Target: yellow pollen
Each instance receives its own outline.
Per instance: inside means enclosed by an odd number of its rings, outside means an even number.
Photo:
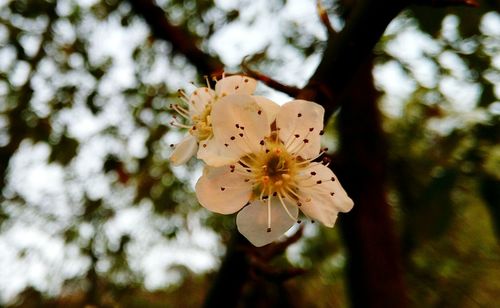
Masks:
[[[248,159],[244,160],[248,167],[255,182],[254,191],[254,196],[262,198],[266,196],[270,198],[274,196],[281,198],[287,198],[296,199],[298,183],[301,177],[303,166],[301,160],[288,151],[284,143],[276,137],[272,136],[263,140],[261,144],[263,146],[260,152],[255,153]]]
[[[212,108],[212,104],[208,103],[202,113],[198,115],[195,115],[191,118],[195,128],[188,131],[200,141],[205,140],[211,138],[213,133],[212,129],[211,116],[210,116]]]

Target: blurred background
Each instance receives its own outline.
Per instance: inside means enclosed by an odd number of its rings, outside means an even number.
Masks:
[[[193,160],[187,166],[171,168],[168,161],[170,146],[185,133],[168,126],[171,119],[170,104],[178,102],[177,89],[191,90],[204,84],[203,72],[178,50],[178,46],[151,31],[135,1],[105,0],[0,0],[0,306],[13,307],[201,307],[225,257],[236,217],[213,215],[198,204],[192,189],[201,172],[201,165]],[[411,307],[498,307],[500,292],[500,7],[498,0],[483,0],[478,8],[453,8],[409,7],[392,21],[373,52],[373,81],[384,142],[384,172],[386,179],[381,191],[386,198],[399,249],[405,291]],[[222,62],[227,72],[242,72],[241,63],[246,56],[247,66],[287,85],[303,88],[322,59],[328,35],[313,0],[240,0],[236,1],[158,0],[150,3],[164,11],[163,18],[203,51]],[[302,269],[294,278],[274,280],[253,273],[245,282],[240,307],[263,307],[267,304],[303,307],[349,307],[356,292],[348,292],[346,268],[351,256],[345,250],[350,237],[340,228],[328,229],[306,221],[301,238],[269,263],[274,269]],[[331,0],[322,2],[334,29],[340,31],[355,1]],[[324,142],[334,157],[343,139],[337,112],[330,120]],[[283,104],[291,98],[260,83],[257,92]]]

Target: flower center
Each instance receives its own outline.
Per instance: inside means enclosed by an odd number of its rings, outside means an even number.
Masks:
[[[192,120],[193,124],[189,131],[190,133],[198,139],[198,141],[202,141],[211,138],[213,134],[211,119],[211,116],[210,116],[212,108],[212,103],[208,103],[205,107],[204,111],[200,114],[192,116]]]
[[[265,196],[276,196],[277,193],[282,196],[293,195],[296,189],[296,176],[300,168],[298,164],[297,157],[295,157],[288,152],[280,141],[276,141],[268,140],[265,145],[265,149],[257,153],[251,158],[248,159],[249,165],[253,179],[256,184],[254,193],[261,198]]]

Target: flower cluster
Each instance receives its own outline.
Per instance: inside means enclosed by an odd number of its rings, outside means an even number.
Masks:
[[[348,212],[353,206],[353,202],[347,195],[335,175],[328,167],[328,161],[315,162],[325,152],[321,149],[320,138],[323,133],[324,108],[317,104],[303,100],[293,100],[281,106],[261,96],[253,96],[257,81],[245,76],[232,76],[218,80],[214,91],[208,87],[196,89],[189,98],[181,91],[183,99],[187,106],[173,105],[173,109],[186,119],[185,124],[176,120],[173,125],[189,128],[188,134],[175,148],[171,157],[171,164],[178,165],[184,163],[197,153],[197,157],[206,163],[203,174],[196,184],[196,194],[201,205],[213,212],[231,214],[239,211],[236,220],[238,229],[254,246],[263,246],[278,238],[299,221],[299,209],[305,216],[318,221],[328,227],[333,227],[339,212]]]

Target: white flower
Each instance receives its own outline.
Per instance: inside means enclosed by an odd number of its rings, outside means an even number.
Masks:
[[[320,138],[322,134],[324,110],[320,105],[302,100],[292,101],[280,107],[274,103],[264,105],[256,103],[252,96],[240,96],[237,100],[229,96],[221,99],[213,108],[212,115],[213,132],[221,146],[227,149],[232,162],[224,166],[214,167],[207,166],[196,186],[196,192],[199,202],[210,211],[225,214],[230,214],[241,210],[237,216],[237,228],[254,246],[263,246],[275,240],[287,231],[298,219],[299,208],[307,216],[322,223],[328,227],[333,227],[339,212],[347,212],[352,208],[353,202],[347,195],[334,174],[328,167],[313,160],[320,156]]]
[[[215,90],[210,89],[208,81],[206,87],[197,88],[189,98],[183,91],[179,91],[181,97],[188,109],[178,104],[170,105],[184,120],[187,124],[180,122],[175,115],[171,125],[189,129],[183,140],[176,145],[170,145],[175,148],[170,157],[170,161],[173,166],[184,164],[196,153],[198,158],[202,159],[207,163],[212,165],[224,163],[222,160],[224,156],[224,149],[214,147],[213,132],[211,117],[211,112],[214,105],[222,97],[233,95],[249,95],[254,92],[256,85],[256,81],[248,77],[235,75],[229,77],[223,78],[216,83]]]

